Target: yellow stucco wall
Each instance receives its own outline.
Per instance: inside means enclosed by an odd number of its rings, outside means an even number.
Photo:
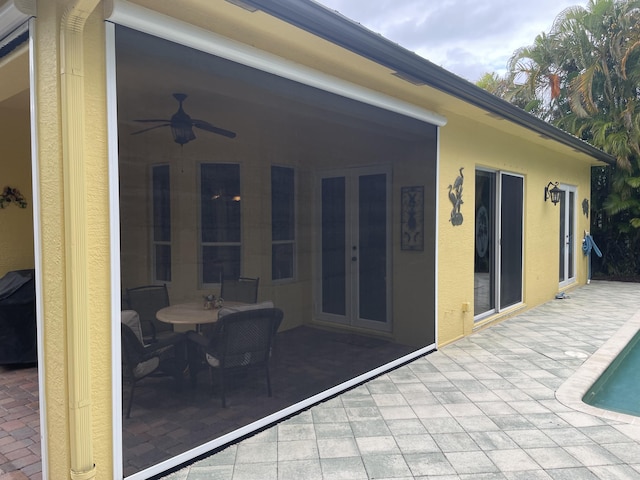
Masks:
[[[551,180],[578,186],[578,201],[589,197],[589,165],[574,158],[570,161],[556,148],[547,148],[537,137],[530,144],[518,137],[510,137],[482,121],[474,122],[447,113],[449,124],[441,129],[438,242],[438,335],[440,344],[447,343],[473,331],[473,257],[474,225],[473,221],[474,171],[479,165],[525,175],[525,232],[524,301],[527,308],[550,299],[558,289],[557,260],[548,254],[557,250],[558,233],[557,208],[543,201],[543,187]],[[61,18],[68,1],[39,1],[36,24],[36,83],[40,203],[43,207],[39,221],[42,237],[43,314],[45,413],[47,423],[48,469],[50,478],[68,478],[71,459],[68,362],[69,358],[67,289],[64,188],[62,157],[59,31]],[[87,120],[84,135],[88,256],[86,260],[89,303],[88,323],[90,331],[91,411],[90,439],[92,443],[98,478],[112,478],[112,451],[111,359],[109,291],[110,272],[109,257],[109,225],[104,64],[104,28],[100,6],[92,15],[87,26],[84,56],[86,62],[84,107]],[[454,180],[463,166],[466,178],[464,196],[467,201],[462,210],[466,221],[455,228],[449,221],[450,205],[446,186]],[[586,268],[584,258],[577,256],[578,280],[584,283]],[[578,210],[578,234],[587,229],[588,221]],[[398,79],[390,78],[380,81],[382,91]],[[411,179],[407,171],[398,177],[403,184]],[[471,304],[471,312],[463,312],[463,303]],[[416,101],[428,105],[427,94]],[[27,184],[21,187],[22,193],[31,193]],[[299,291],[285,294],[290,298],[298,297]],[[265,263],[265,258],[255,258],[255,264]],[[266,17],[260,14],[255,16],[257,22]],[[10,215],[27,213],[16,209]],[[311,183],[310,177],[302,178],[307,185]],[[233,29],[233,25],[225,24],[224,28]],[[174,2],[161,2],[166,6]]]
[[[450,116],[448,124],[441,129],[440,161],[439,249],[438,342],[443,345],[473,332],[474,276],[475,206],[475,169],[480,167],[524,176],[524,237],[523,304],[520,308],[530,308],[553,298],[559,290],[559,207],[544,201],[544,187],[551,181],[577,187],[576,206],[577,227],[576,232],[576,283],[584,283],[586,279],[586,260],[580,250],[583,233],[589,230],[589,219],[582,213],[581,200],[590,198],[590,165],[535,143],[508,136],[498,130],[455,116]],[[465,176],[462,212],[465,221],[459,226],[453,226],[449,220],[452,206],[448,199],[448,186],[456,179],[462,166]],[[498,314],[478,324],[500,318]],[[469,310],[464,310],[468,302]]]
[[[28,203],[27,208],[20,208],[16,205],[6,204],[4,209],[0,209],[0,224],[2,231],[0,238],[0,277],[9,271],[23,269],[34,268],[33,235],[33,200],[31,177],[31,163],[28,109],[0,108],[0,143],[2,150],[0,157],[0,193],[8,186],[18,189]]]
[[[70,1],[38,1],[38,15],[35,21],[36,104],[37,108],[39,186],[41,209],[40,224],[42,239],[42,285],[44,356],[40,363],[44,371],[46,436],[49,479],[70,478],[72,444],[70,438],[73,423],[70,413],[69,395],[70,383],[68,368],[72,352],[68,340],[71,327],[67,299],[67,267],[69,259],[65,255],[65,223],[63,149],[61,130],[60,31],[62,14]],[[104,24],[102,20],[102,9],[98,8],[91,16],[86,27],[84,57],[86,63],[84,103],[75,107],[84,109],[87,119],[84,135],[79,141],[84,144],[86,226],[88,255],[85,260],[89,309],[87,318],[76,318],[75,322],[86,322],[89,328],[90,407],[91,411],[90,436],[81,440],[86,443],[91,441],[99,479],[112,478],[112,453],[110,305],[109,229],[108,188],[106,141],[106,117],[104,47]]]

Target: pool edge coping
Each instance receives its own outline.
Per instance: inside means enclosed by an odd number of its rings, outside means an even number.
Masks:
[[[603,418],[640,426],[640,417],[616,412],[588,405],[582,399],[588,391],[631,340],[640,329],[640,309],[621,327],[562,384],[556,392],[555,397],[562,404],[577,411]]]

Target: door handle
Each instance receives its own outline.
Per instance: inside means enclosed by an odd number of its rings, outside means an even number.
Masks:
[[[356,260],[357,262],[357,258],[356,256],[352,256],[351,259],[351,260],[355,262]]]

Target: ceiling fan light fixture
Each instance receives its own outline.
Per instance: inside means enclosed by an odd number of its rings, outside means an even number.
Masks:
[[[133,132],[131,135],[136,135],[160,128],[169,126],[172,132],[172,136],[175,142],[182,146],[197,138],[192,128],[194,127],[230,138],[236,138],[236,133],[213,125],[203,120],[193,119],[183,110],[183,103],[188,95],[181,93],[172,94],[179,104],[178,110],[172,115],[170,119],[138,119],[137,122],[161,123],[154,126]]]
[[[173,138],[175,142],[182,146],[190,141],[195,139],[196,137],[191,127],[187,125],[172,125],[171,128]]]

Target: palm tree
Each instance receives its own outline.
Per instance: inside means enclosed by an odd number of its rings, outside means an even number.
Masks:
[[[533,45],[516,50],[509,63],[509,87],[503,97],[521,106],[534,114],[558,126],[614,156],[618,166],[610,172],[596,171],[592,207],[599,216],[596,223],[615,236],[623,235],[627,247],[640,248],[640,0],[590,0],[585,7],[569,7],[558,15],[549,33],[537,35]],[[640,272],[640,262],[635,268]]]

